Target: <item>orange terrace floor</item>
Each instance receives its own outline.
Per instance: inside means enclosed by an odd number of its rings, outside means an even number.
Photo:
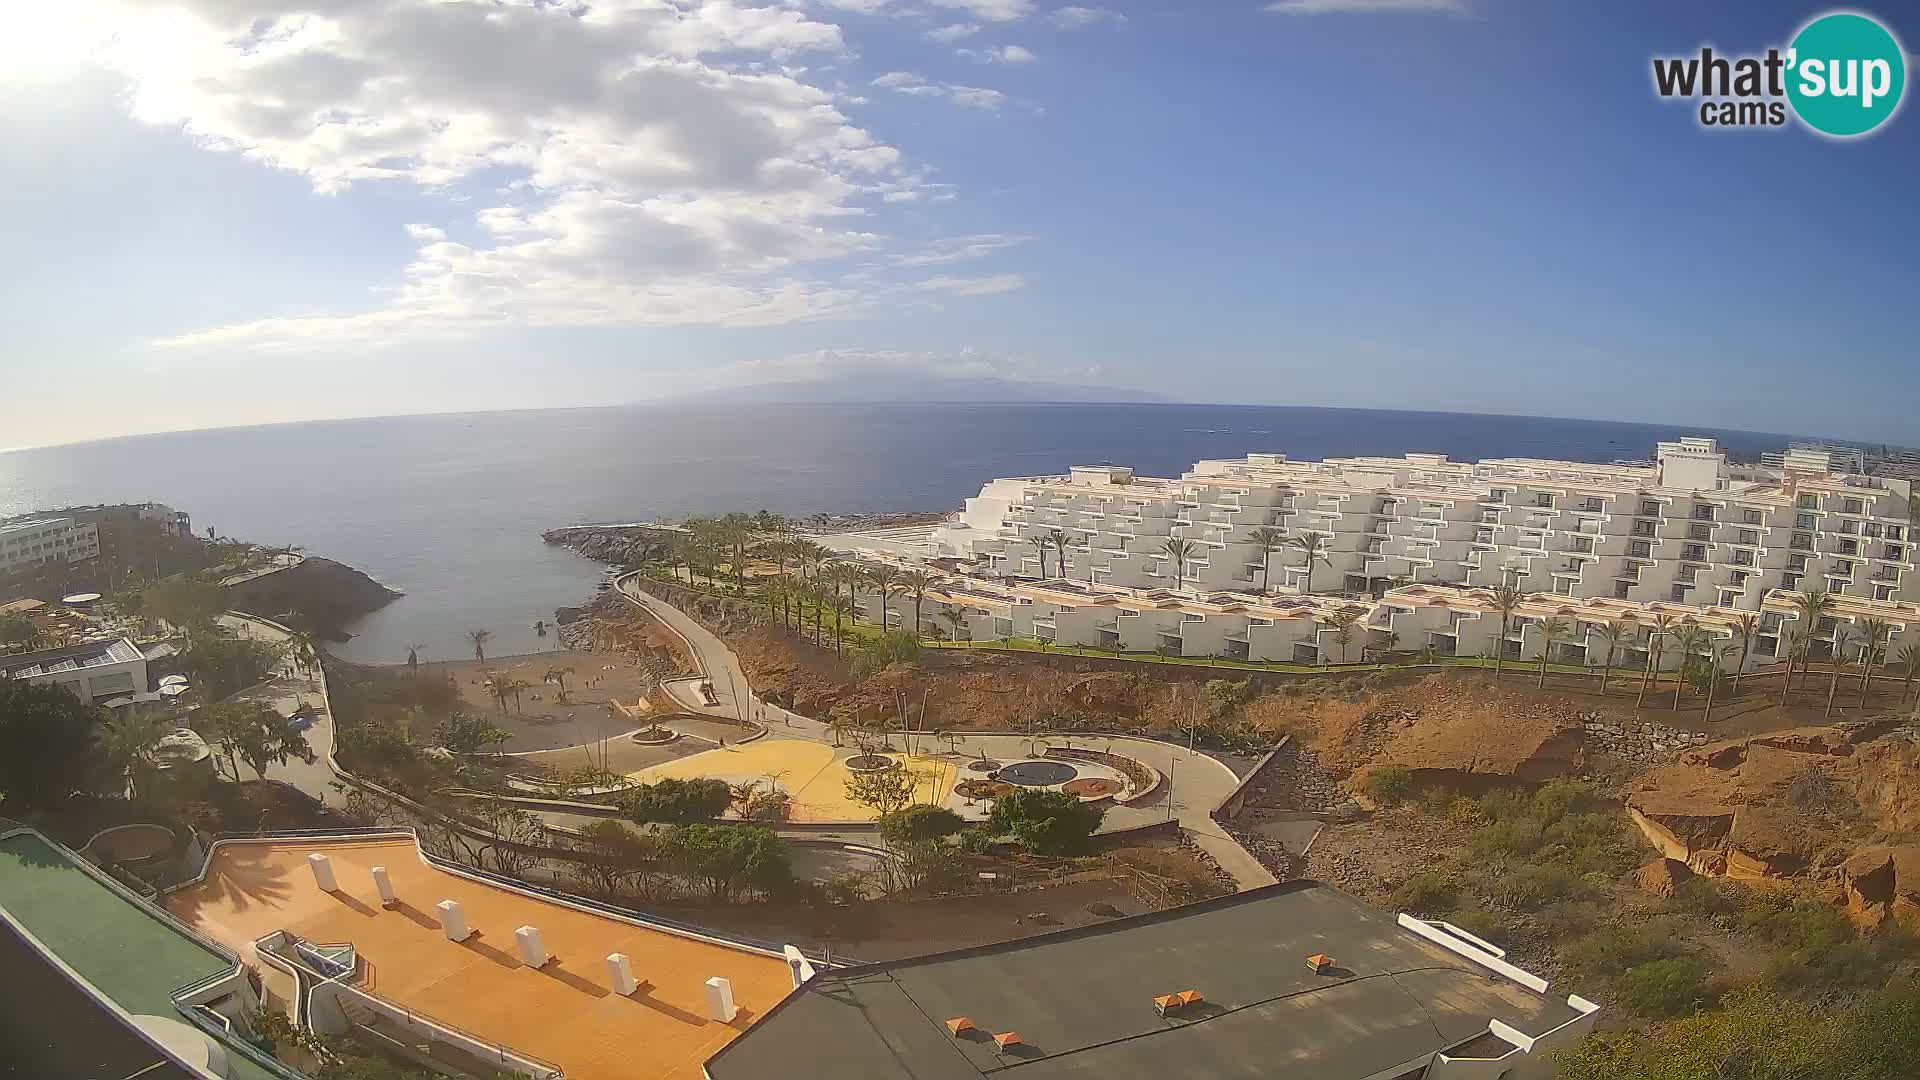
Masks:
[[[790,987],[789,969],[781,958],[603,916],[438,869],[423,860],[411,838],[295,839],[229,843],[219,847],[203,880],[166,897],[166,906],[180,918],[254,962],[252,942],[280,929],[319,943],[351,942],[367,963],[365,991],[560,1067],[570,1080],[700,1080],[703,1062],[786,995]],[[740,1014],[728,1025],[707,1018],[704,982],[716,974],[730,979]],[[513,932],[523,924],[539,927],[552,960],[538,970],[519,962]],[[475,934],[462,944],[448,941],[440,929],[435,905],[448,898],[460,902]],[[611,992],[604,957],[615,952],[627,954],[639,989],[628,998]],[[340,890],[321,892],[305,860],[314,851],[329,856]],[[400,903],[383,909],[369,871],[385,865]]]

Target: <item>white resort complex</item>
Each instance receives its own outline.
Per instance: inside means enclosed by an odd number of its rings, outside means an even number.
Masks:
[[[1788,451],[1779,466],[1732,464],[1711,438],[1659,443],[1655,462],[1605,465],[1519,457],[1459,463],[1437,454],[1293,461],[1278,453],[1200,462],[1178,479],[1146,478],[1119,466],[1077,466],[1065,475],[995,479],[927,537],[924,555],[858,550],[867,560],[925,564],[945,574],[920,605],[923,634],[956,631],[950,609],[974,639],[1028,637],[1072,646],[1310,664],[1354,662],[1377,651],[1493,656],[1502,630],[1495,589],[1510,584],[1528,595],[1510,614],[1501,656],[1536,660],[1548,635],[1556,663],[1643,665],[1659,620],[1696,624],[1719,639],[1727,669],[1773,662],[1804,591],[1830,592],[1832,605],[1811,634],[1813,656],[1829,655],[1837,632],[1844,656],[1854,658],[1873,619],[1888,624],[1876,646],[1893,649],[1920,620],[1909,510],[1911,481],[1839,472],[1843,462],[1820,451]],[[910,602],[894,604],[893,616],[911,618]],[[1661,667],[1683,662],[1669,646]]]

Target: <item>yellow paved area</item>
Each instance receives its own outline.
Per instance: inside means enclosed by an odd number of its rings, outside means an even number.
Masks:
[[[872,809],[847,800],[844,785],[850,773],[841,762],[858,751],[799,740],[766,738],[754,742],[700,753],[630,774],[631,778],[648,784],[666,778],[716,778],[736,785],[771,779],[792,796],[792,820],[812,822],[870,821],[877,816]],[[915,801],[942,805],[956,781],[953,763],[917,755],[907,758],[907,767],[917,774]]]
[[[318,943],[351,942],[368,963],[363,990],[560,1067],[570,1080],[700,1080],[703,1062],[787,994],[790,975],[782,959],[604,916],[441,870],[423,861],[411,839],[249,841],[220,848],[204,881],[165,898],[172,913],[253,961],[251,942],[281,928]],[[730,979],[740,1014],[728,1025],[707,1018],[704,981],[716,975]],[[516,956],[514,930],[525,924],[539,927],[552,960],[540,969],[527,968]],[[435,905],[448,898],[460,902],[475,933],[464,943],[448,942],[439,926]],[[611,992],[604,958],[613,951],[627,954],[640,988],[629,998]],[[328,855],[341,888],[335,893],[320,892],[305,861],[315,851]],[[368,869],[386,866],[401,904],[383,909]]]

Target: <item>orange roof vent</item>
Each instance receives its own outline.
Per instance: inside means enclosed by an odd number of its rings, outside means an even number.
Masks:
[[[1333,958],[1325,954],[1315,954],[1307,957],[1307,965],[1315,974],[1324,974],[1333,967],[1334,962]]]
[[[1157,1013],[1164,1017],[1175,1011],[1205,1001],[1203,996],[1198,990],[1186,990],[1173,994],[1156,996],[1153,1000]]]
[[[998,1048],[1003,1051],[1010,1047],[1024,1044],[1021,1036],[1017,1032],[1010,1031],[995,1034],[993,1038]]]
[[[963,1034],[977,1030],[976,1026],[969,1017],[961,1016],[946,1020],[945,1024],[951,1035],[957,1037]]]

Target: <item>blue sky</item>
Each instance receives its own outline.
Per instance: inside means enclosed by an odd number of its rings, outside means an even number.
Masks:
[[[1650,56],[1783,45],[1821,4],[1401,0],[1127,3],[1068,8],[1045,0],[638,0],[425,4],[405,0],[189,0],[7,7],[0,20],[0,212],[11,225],[0,280],[8,327],[9,447],[125,433],[336,416],[626,402],[721,385],[867,370],[924,370],[1138,387],[1184,400],[1447,409],[1659,421],[1920,443],[1911,300],[1920,281],[1920,222],[1911,194],[1920,130],[1910,108],[1872,138],[1833,143],[1798,128],[1713,133],[1650,90]],[[1920,15],[1869,5],[1912,48]]]

